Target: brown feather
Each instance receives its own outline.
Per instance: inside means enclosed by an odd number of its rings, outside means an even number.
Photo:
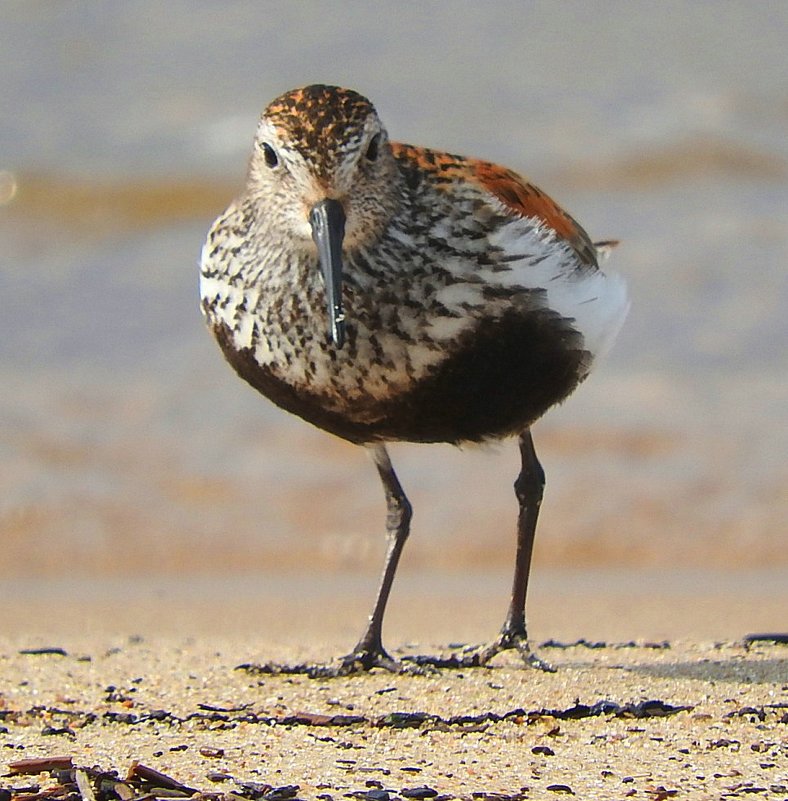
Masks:
[[[442,176],[446,179],[470,181],[495,197],[510,210],[525,218],[535,218],[549,227],[575,251],[579,259],[588,265],[597,266],[596,249],[582,226],[539,188],[511,170],[490,162],[398,143],[391,143],[395,156],[413,161],[423,170]]]

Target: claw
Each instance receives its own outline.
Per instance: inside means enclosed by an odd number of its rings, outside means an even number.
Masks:
[[[363,649],[357,649],[343,657],[334,665],[315,665],[309,676],[324,678],[346,676],[367,672],[377,667],[395,674],[402,672],[403,667],[402,663],[394,659],[383,649]]]
[[[554,673],[558,671],[551,663],[545,660],[538,654],[526,648],[526,653],[520,651],[522,659],[527,666],[548,673]]]
[[[481,664],[486,664],[499,653],[508,650],[516,650],[526,666],[546,672],[556,672],[555,668],[549,663],[541,658],[538,654],[531,650],[527,635],[523,632],[512,632],[504,629],[496,640],[480,649],[479,658]]]
[[[312,678],[331,678],[352,676],[368,672],[376,667],[394,674],[423,675],[428,672],[426,668],[418,664],[413,664],[408,660],[399,660],[392,657],[382,648],[378,649],[359,648],[343,657],[334,664],[326,665],[313,665],[305,672]]]
[[[460,669],[486,666],[496,655],[506,650],[516,650],[520,656],[525,666],[547,672],[556,672],[555,668],[530,649],[527,636],[523,634],[515,634],[504,631],[496,640],[486,645],[466,647],[461,653],[455,653],[445,657],[421,655],[403,657],[403,661],[411,662],[421,668],[430,667],[435,668]]]

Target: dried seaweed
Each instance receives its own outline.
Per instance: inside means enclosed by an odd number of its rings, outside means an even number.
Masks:
[[[54,784],[42,790],[38,785],[0,788],[0,795],[8,801],[43,801],[50,798],[62,801],[144,801],[159,799],[198,798],[202,801],[218,801],[231,798],[253,801],[287,801],[296,797],[299,787],[295,785],[274,786],[249,782],[238,782],[231,793],[221,793],[200,791],[184,784],[172,777],[136,761],[132,763],[125,777],[121,779],[117,771],[102,771],[94,767],[74,767],[72,757],[54,757],[20,760],[9,765],[10,775],[35,775],[49,773]]]

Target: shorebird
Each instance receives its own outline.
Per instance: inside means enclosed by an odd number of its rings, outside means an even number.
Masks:
[[[519,507],[514,578],[508,613],[497,639],[455,659],[457,665],[483,665],[504,649],[516,649],[527,664],[543,665],[528,644],[525,605],[533,542],[545,478],[533,446],[530,426],[552,406],[564,400],[587,376],[595,360],[609,349],[629,306],[623,280],[598,268],[601,250],[577,222],[541,190],[511,170],[489,162],[391,141],[371,102],[357,92],[333,86],[313,85],[287,92],[270,103],[259,121],[244,191],[212,225],[201,258],[201,301],[203,313],[228,362],[244,380],[279,406],[322,429],[369,450],[382,482],[387,506],[388,550],[378,592],[366,629],[353,650],[323,674],[344,674],[376,667],[398,670],[404,666],[383,648],[382,623],[398,561],[409,532],[412,509],[393,468],[385,444],[397,441],[462,444],[518,437],[522,467],[514,486]]]

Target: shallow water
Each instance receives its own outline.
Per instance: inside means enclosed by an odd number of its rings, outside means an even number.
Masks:
[[[535,427],[535,439],[549,477],[536,563],[592,567],[615,564],[745,566],[784,565],[788,491],[788,363],[788,146],[784,43],[788,27],[788,7],[780,3],[431,4],[399,11],[379,6],[270,3],[106,3],[100,8],[76,1],[42,15],[37,5],[9,3],[0,8],[0,180],[0,482],[0,573],[211,571],[279,567],[372,568],[382,556],[382,503],[376,477],[363,454],[273,409],[232,375],[202,326],[196,302],[196,261],[206,228],[240,183],[258,109],[282,90],[317,79],[350,85],[372,96],[393,137],[486,157],[526,172],[568,207],[597,238],[621,238],[609,266],[628,278],[633,311],[610,358],[574,398]],[[514,448],[505,444],[492,451],[399,446],[392,455],[417,512],[406,563],[457,568],[507,565],[512,558]]]

